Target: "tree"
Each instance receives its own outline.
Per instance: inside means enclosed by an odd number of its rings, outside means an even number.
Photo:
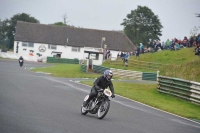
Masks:
[[[16,28],[17,21],[22,21],[26,22],[39,23],[39,20],[35,19],[36,18],[29,16],[31,15],[24,13],[20,13],[22,14],[17,14],[12,17],[11,19],[7,19],[4,21],[3,22],[5,23],[4,30],[5,30],[4,32],[6,36],[10,41],[11,45],[10,44],[9,49],[13,47],[14,43],[14,37],[13,35],[15,31],[15,26]]]
[[[3,49],[1,50],[5,49],[5,45],[7,45],[5,43],[8,39],[7,35],[8,23],[8,19],[7,19],[3,21],[2,22],[0,18],[0,47]]]
[[[147,45],[149,41],[150,38],[155,40],[156,39],[160,40],[159,37],[159,36],[163,35],[160,33],[162,32],[161,30],[163,27],[157,15],[154,14],[148,7],[144,6],[138,6],[137,9],[131,11],[131,13],[126,15],[126,17],[121,24],[122,25],[124,26],[124,31],[125,33],[133,43],[138,44],[141,42],[142,43],[145,45]]]
[[[66,26],[69,21],[66,22],[67,17],[66,13],[63,15],[64,23]]]
[[[196,13],[195,15],[198,15],[195,17],[200,17],[200,14]]]
[[[198,32],[198,28],[196,26],[191,30],[190,31],[190,36],[196,36]]]
[[[52,25],[64,26],[68,26],[62,22],[56,22]]]

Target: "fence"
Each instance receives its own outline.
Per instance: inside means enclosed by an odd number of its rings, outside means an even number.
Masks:
[[[81,67],[81,72],[87,72],[87,66],[82,64]]]
[[[47,57],[47,63],[62,63],[75,64],[79,64],[79,60],[77,59],[71,59],[61,58],[51,57]]]
[[[131,79],[142,80],[142,72],[133,71],[127,70],[125,70],[112,68],[110,69],[112,70],[115,77],[126,78],[127,79]]]
[[[128,62],[128,67],[143,68],[153,70],[158,70],[163,64],[156,63],[150,62],[141,61],[129,59]],[[110,64],[117,65],[124,65],[124,63],[122,59],[120,58],[115,60],[111,59],[110,61]]]
[[[188,100],[194,103],[200,104],[200,83],[186,80],[184,80],[176,78],[172,78],[163,76],[159,76],[158,79],[158,91],[164,93],[168,94],[182,98],[186,100]]]
[[[93,65],[93,70],[96,74],[97,73],[103,74],[105,70],[110,69],[110,68],[96,65]]]
[[[143,80],[147,80],[156,81],[157,79],[157,73],[146,73],[135,71],[126,70],[111,68],[105,67],[94,65],[93,66],[93,70],[96,74],[97,73],[103,74],[105,70],[109,69],[112,70],[114,76],[116,77],[130,79]]]

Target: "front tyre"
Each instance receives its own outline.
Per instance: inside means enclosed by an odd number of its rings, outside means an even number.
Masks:
[[[98,119],[103,119],[106,115],[110,107],[110,102],[109,101],[105,101],[104,103],[103,101],[99,108],[97,113]]]
[[[86,115],[88,112],[88,110],[87,112],[83,106],[82,104],[81,109],[81,113],[82,115]]]

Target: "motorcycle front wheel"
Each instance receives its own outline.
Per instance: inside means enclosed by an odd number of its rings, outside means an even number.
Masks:
[[[81,114],[83,115],[85,115],[89,112],[85,110],[82,104],[81,109]]]
[[[102,102],[97,112],[97,115],[98,119],[103,119],[106,115],[110,107],[110,102],[108,101],[104,101],[106,102]]]

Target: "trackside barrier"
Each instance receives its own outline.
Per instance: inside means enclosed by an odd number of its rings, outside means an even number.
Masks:
[[[87,72],[87,66],[85,65],[81,65],[81,72]]]
[[[142,75],[142,80],[146,80],[157,81],[157,73],[143,72]]]
[[[111,68],[112,71],[114,76],[117,77],[129,79],[133,79],[142,80],[142,72],[135,71],[125,70],[119,69]]]
[[[157,80],[157,73],[146,73],[135,71],[128,70],[118,69],[105,67],[94,65],[93,66],[93,70],[96,74],[97,73],[103,74],[104,71],[108,69],[112,70],[114,76],[117,77],[129,79],[144,80],[158,81]]]
[[[191,102],[196,103],[200,105],[200,83],[186,80],[184,80],[176,78],[167,77],[163,76],[159,76],[158,79],[158,91],[164,93],[172,95],[187,100]]]
[[[93,65],[93,70],[96,74],[97,73],[103,74],[105,70],[110,69],[110,68],[96,65]]]
[[[62,63],[75,64],[79,64],[79,60],[77,59],[71,59],[61,58],[51,57],[47,57],[47,63]]]

